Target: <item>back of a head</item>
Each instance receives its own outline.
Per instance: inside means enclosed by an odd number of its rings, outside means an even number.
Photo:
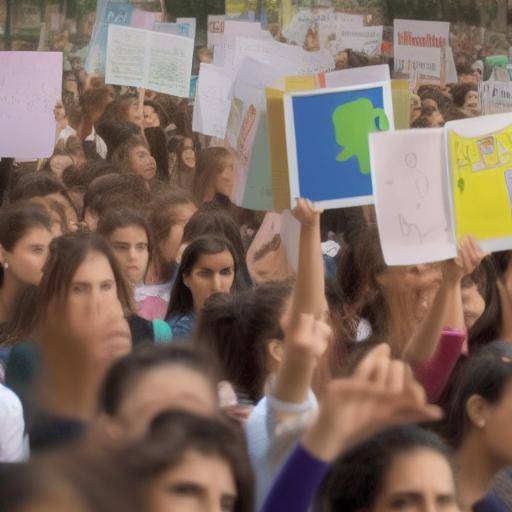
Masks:
[[[99,392],[98,406],[99,412],[111,416],[115,416],[119,410],[124,400],[130,395],[137,384],[150,370],[165,365],[171,365],[182,366],[197,372],[211,381],[213,389],[218,383],[216,368],[206,353],[184,345],[174,344],[172,345],[142,345],[134,349],[131,353],[115,362],[106,375]]]
[[[273,339],[283,339],[284,335],[280,323],[280,318],[284,313],[287,301],[291,293],[290,283],[269,283],[260,286],[253,290],[247,290],[241,293],[229,296],[221,294],[216,295],[207,300],[200,315],[196,332],[196,341],[197,345],[211,352],[217,358],[222,374],[222,379],[229,381],[237,392],[247,395],[252,401],[257,402],[263,395],[265,382],[268,375],[267,365],[268,349],[266,342]]]
[[[84,197],[84,211],[89,209],[100,216],[105,213],[108,209],[117,206],[122,206],[128,204],[135,208],[141,208],[146,207],[150,199],[150,194],[142,177],[135,174],[108,174],[96,178],[89,186]],[[119,197],[119,201],[115,200]]]
[[[96,131],[101,138],[105,141],[108,150],[107,159],[111,159],[116,149],[124,142],[132,136],[140,136],[141,132],[140,127],[130,122],[125,122],[103,121],[97,125]]]
[[[442,456],[451,465],[449,450],[437,436],[417,426],[406,426],[385,431],[353,449],[334,463],[329,470],[319,490],[314,508],[314,512],[359,512],[363,510],[372,510],[381,490],[387,474],[397,456],[418,450],[430,450]]]
[[[22,200],[28,200],[34,197],[43,197],[51,194],[64,192],[65,188],[54,174],[50,172],[40,171],[35,171],[33,172],[28,172],[19,177],[16,183],[9,193],[9,201],[12,203]]]
[[[483,347],[468,359],[458,375],[448,410],[440,428],[441,433],[446,440],[454,449],[458,449],[463,443],[467,434],[473,423],[468,414],[467,407],[468,400],[475,395],[480,397],[490,404],[496,404],[500,401],[507,386],[512,380],[512,347],[509,343],[502,341],[496,341]]]

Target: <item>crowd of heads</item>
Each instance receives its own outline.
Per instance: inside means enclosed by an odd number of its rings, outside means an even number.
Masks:
[[[505,509],[510,509],[512,439],[509,435],[512,403],[512,252],[484,254],[470,237],[461,242],[457,259],[431,264],[390,267],[384,262],[373,206],[320,212],[308,200],[300,200],[293,214],[300,225],[299,262],[291,262],[280,234],[263,239],[266,213],[244,210],[231,202],[237,166],[236,155],[215,141],[192,130],[192,102],[152,92],[106,85],[101,77],[69,72],[64,77],[64,94],[53,110],[57,126],[55,150],[47,160],[31,163],[1,162],[8,177],[0,210],[0,357],[1,365],[0,406],[16,435],[0,425],[0,509],[18,512],[47,510],[180,512],[191,511],[314,510],[320,512],[464,511],[497,498]],[[451,120],[480,116],[478,85],[485,71],[477,62],[457,62],[458,84],[418,84],[409,104],[411,128],[438,127]],[[337,69],[375,64],[365,55],[348,50],[336,55]],[[307,49],[315,50],[318,37],[312,32],[306,37]],[[281,507],[295,496],[304,496],[298,508]],[[322,256],[322,241],[337,249]],[[320,463],[326,465],[318,475],[308,476]],[[212,57],[205,48],[200,53],[205,61]]]

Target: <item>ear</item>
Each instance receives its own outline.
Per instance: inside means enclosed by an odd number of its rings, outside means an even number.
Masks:
[[[183,281],[184,285],[188,288],[190,288],[190,276],[187,274],[183,274]]]
[[[466,412],[473,426],[480,429],[485,428],[488,412],[488,402],[483,398],[479,395],[472,395],[466,403]]]
[[[275,366],[281,364],[283,358],[284,352],[283,342],[276,339],[272,339],[268,344],[268,351],[271,361]]]
[[[6,252],[7,252],[0,243],[0,264],[3,265],[6,261]]]

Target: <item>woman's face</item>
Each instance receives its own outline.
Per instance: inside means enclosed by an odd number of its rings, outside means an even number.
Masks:
[[[184,142],[184,147],[181,156],[183,162],[187,168],[194,169],[196,164],[196,158],[193,141],[187,137]]]
[[[136,225],[117,228],[108,238],[108,239],[128,281],[135,287],[143,282],[147,270],[149,259],[149,243],[147,233],[145,229]]]
[[[129,105],[128,110],[128,121],[140,126],[143,121],[144,116],[143,115],[140,108],[138,100],[135,100]]]
[[[187,411],[196,414],[208,416],[214,415],[217,410],[217,396],[209,380],[199,372],[188,367],[170,363],[162,363],[144,374],[129,391],[118,410],[115,420],[122,432],[122,437],[133,438],[140,437],[145,432],[152,420],[162,412],[175,409]]]
[[[214,455],[207,455],[195,450],[189,450],[185,454],[180,464],[176,467],[162,472],[151,482],[148,491],[148,512],[231,512],[235,510],[237,495],[235,480],[229,464],[224,459]]]
[[[42,277],[42,270],[48,256],[49,245],[52,239],[52,233],[43,227],[35,227],[28,230],[24,235],[14,246],[11,251],[2,250],[2,263],[8,267],[3,271],[16,281],[25,285],[38,285]]]
[[[53,110],[54,116],[56,121],[59,122],[63,121],[66,117],[66,112],[63,104],[62,101],[58,101],[55,106]]]
[[[97,252],[90,252],[75,272],[69,287],[67,303],[67,310],[69,323],[73,332],[80,333],[87,332],[89,328],[88,323],[94,314],[111,307],[119,302],[115,277],[111,266],[106,256]]]
[[[226,161],[223,167],[217,174],[215,177],[213,186],[216,194],[221,194],[227,197],[231,197],[233,191],[234,183],[234,176],[235,170],[234,159],[230,156]]]
[[[176,220],[175,224],[171,228],[167,237],[160,244],[160,249],[162,256],[167,263],[172,263],[176,262],[183,235],[184,228],[192,216],[198,210],[193,203],[185,203],[187,204],[180,205],[176,207],[174,212]]]
[[[60,179],[62,178],[62,175],[65,169],[73,165],[74,163],[72,158],[68,155],[53,155],[50,160],[50,167],[53,173]]]
[[[464,107],[465,109],[478,110],[479,108],[479,99],[478,92],[472,90],[467,93],[465,98]]]
[[[480,293],[477,286],[474,282],[471,281],[466,284],[464,282],[461,291],[465,325],[468,330],[473,326],[483,313],[486,305],[484,299]]]
[[[143,108],[144,128],[160,127],[160,121],[158,115],[153,107],[149,105],[145,105]]]
[[[150,181],[154,179],[156,175],[156,163],[148,149],[144,146],[137,146],[129,151],[129,163],[133,172],[143,177],[146,181]]]
[[[429,310],[439,287],[442,277],[442,273],[439,265],[433,264],[421,264],[423,265],[402,266],[388,267],[376,278],[385,293],[403,297],[404,303],[414,317],[416,321],[421,321]]]
[[[184,283],[189,289],[192,295],[194,304],[194,311],[199,312],[208,298],[214,294],[219,293],[229,293],[233,284],[235,275],[235,266],[233,258],[230,251],[226,250],[217,254],[204,254],[200,256],[188,275],[184,275]]]
[[[431,450],[421,448],[416,450],[397,455],[393,460],[385,475],[381,491],[378,496],[370,512],[458,512],[459,510],[456,500],[454,477],[451,467],[443,456]]]

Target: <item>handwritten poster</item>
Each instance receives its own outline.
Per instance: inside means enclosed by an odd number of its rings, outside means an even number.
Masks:
[[[394,19],[394,53],[395,71],[409,74],[416,70],[423,76],[427,78],[439,78],[441,67],[441,47],[449,47],[449,22],[442,22]]]
[[[195,39],[196,35],[196,30],[197,22],[196,18],[192,17],[177,17],[176,21],[178,25],[188,25],[189,27],[189,36],[193,39]]]
[[[223,40],[225,15],[208,15],[207,22],[207,42],[208,48],[212,48],[217,45],[221,44]]]
[[[140,87],[167,94],[182,97],[188,97],[190,90],[191,71],[194,46],[194,41],[190,38],[144,30],[114,25],[109,25],[106,73],[106,83],[110,84]]]
[[[486,81],[479,84],[479,94],[482,112],[483,115],[487,115],[508,112],[512,112],[512,82],[490,81]]]
[[[270,161],[268,139],[265,131],[266,125],[262,120],[266,115],[266,103],[265,88],[280,78],[280,71],[263,63],[247,58],[243,62],[234,85],[233,97],[225,140],[225,146],[235,154],[235,183],[232,201],[239,206],[255,209],[267,210],[272,208],[272,183],[270,171]],[[260,163],[256,165],[254,159]],[[258,150],[256,155],[255,144]]]
[[[62,52],[27,52],[6,51],[0,53],[0,157],[22,157],[26,159],[36,159],[50,156],[54,149],[56,126],[53,111],[54,106],[61,96],[61,87],[63,63]]]
[[[368,137],[369,133],[394,129],[391,87],[389,81],[358,86],[286,94],[284,100],[291,201],[293,206],[297,197],[304,197],[316,202],[323,208],[336,208],[373,203],[373,195]]]
[[[111,24],[143,29],[153,30],[155,23],[160,21],[161,13],[145,11],[134,7],[131,3],[119,1],[105,0],[98,0],[96,20],[89,45],[89,49],[84,67],[88,73],[99,73],[103,74],[105,72],[108,35],[108,29]]]
[[[233,86],[233,82],[230,76],[226,73],[224,69],[210,64],[201,63],[196,91],[195,103],[193,114],[193,131],[207,135],[223,139],[225,137],[228,120],[231,107],[231,98]]]
[[[441,128],[372,133],[370,137],[370,146],[373,183],[379,234],[385,260],[388,265],[409,265],[433,262],[455,257],[457,252],[453,237],[448,203],[445,199],[446,184],[443,167],[444,153],[444,130]]]
[[[512,126],[508,115],[495,115],[448,123],[446,128],[451,186],[457,238],[470,234],[480,241],[484,250],[502,250],[512,248]]]
[[[374,56],[380,55],[383,36],[383,26],[357,27],[349,25],[347,26],[338,26],[335,39],[331,39],[325,42],[325,48],[329,49],[334,54],[347,49],[363,53],[367,55]]]

